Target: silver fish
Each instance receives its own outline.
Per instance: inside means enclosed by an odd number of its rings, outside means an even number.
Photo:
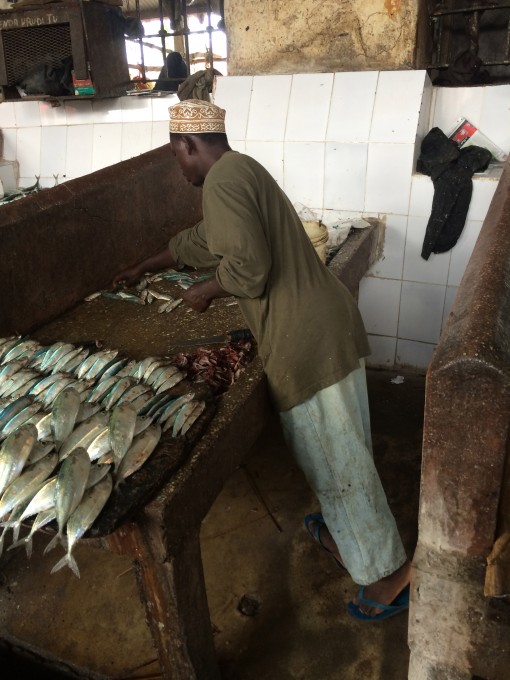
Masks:
[[[136,409],[129,402],[125,402],[113,408],[109,423],[109,432],[111,448],[114,454],[116,465],[117,466],[129,448],[132,442],[134,434],[137,417]]]
[[[101,402],[102,406],[107,410],[112,409],[127,389],[128,389],[135,384],[134,379],[130,377],[126,377],[119,380],[119,381]]]
[[[195,406],[182,425],[181,430],[177,433],[183,436],[187,432],[198,419],[205,409],[205,402],[199,401]]]
[[[175,300],[175,296],[172,296],[171,294],[164,292],[151,288],[149,288],[149,293],[154,297],[159,300],[165,301],[168,302],[172,302]]]
[[[119,382],[120,378],[114,375],[106,378],[98,383],[96,386],[92,388],[88,397],[86,401],[90,403],[94,404],[106,397],[106,396],[115,385]]]
[[[79,346],[68,352],[61,355],[53,364],[51,370],[52,373],[63,372],[71,372],[67,367],[68,365],[72,365],[73,360],[82,356],[83,348]]]
[[[0,389],[0,396],[6,397],[10,396],[27,383],[34,378],[40,377],[37,371],[28,369],[21,369],[3,383]]]
[[[21,539],[14,542],[9,548],[9,550],[25,545],[27,557],[30,558],[32,553],[32,543],[33,535],[40,529],[52,521],[56,519],[56,508],[53,506],[47,510],[40,512],[35,519],[31,527],[29,534]]]
[[[32,498],[56,467],[58,460],[58,456],[52,453],[42,459],[22,472],[17,478],[13,480],[5,490],[0,500],[0,517],[4,517],[9,512],[20,503],[23,503]]]
[[[63,343],[60,347],[53,352],[49,357],[47,355],[41,364],[41,371],[46,372],[50,370],[56,366],[61,360],[61,359],[75,350],[75,346],[69,343]]]
[[[54,451],[55,447],[54,442],[50,442],[46,443],[39,441],[34,444],[34,445],[26,462],[26,466],[31,465],[37,462],[47,455]]]
[[[38,435],[37,439],[45,443],[52,438],[51,423],[51,413],[48,413],[40,411],[30,418],[28,419],[27,423],[31,423],[35,425],[37,429]]]
[[[105,413],[96,413],[90,418],[79,425],[66,439],[62,444],[59,451],[59,457],[62,462],[74,449],[82,447],[86,449],[99,433],[108,426],[109,415]]]
[[[25,508],[25,504],[20,504],[10,513],[8,521],[0,523],[3,525],[3,530],[0,536],[0,556],[2,555],[4,542],[7,531],[11,529],[13,524],[18,520]],[[17,541],[19,534],[19,528],[16,524],[16,526],[13,530],[13,541]]]
[[[118,378],[125,377],[129,376],[133,367],[134,367],[137,362],[134,360],[130,360],[126,365],[119,370],[116,374]]]
[[[30,358],[40,347],[40,343],[34,340],[27,339],[14,344],[3,356],[0,363],[4,364],[13,360],[24,357]]]
[[[76,374],[79,379],[84,378],[86,374],[94,365],[97,361],[101,361],[100,365],[103,365],[105,359],[107,361],[116,357],[119,351],[115,350],[102,350],[92,354],[84,360],[78,369]]]
[[[181,372],[176,366],[172,365],[167,365],[164,370],[159,373],[155,379],[151,384],[154,390],[157,391],[158,389],[163,383],[177,374]]]
[[[0,433],[3,428],[16,414],[20,412],[32,403],[32,399],[28,397],[24,396],[6,404],[0,411]]]
[[[90,349],[83,349],[75,356],[68,355],[64,364],[61,365],[62,372],[69,373],[74,373],[83,362],[90,354]]]
[[[0,439],[7,437],[19,427],[29,420],[34,415],[40,410],[40,405],[36,403],[32,403],[14,416],[2,429],[0,433]]]
[[[65,526],[70,516],[78,506],[84,494],[91,467],[91,462],[85,448],[77,448],[64,460],[57,475],[54,498],[57,515],[58,531],[44,550],[44,555],[63,540],[63,534]]]
[[[150,365],[158,361],[157,357],[146,357],[135,364],[131,370],[130,375],[137,380],[141,380],[145,372]]]
[[[52,385],[47,392],[46,392],[42,401],[43,407],[47,409],[53,407],[53,404],[57,397],[61,392],[67,388],[72,385],[76,385],[76,380],[72,377],[67,377],[61,379]]]
[[[172,388],[180,382],[186,377],[184,373],[180,371],[178,371],[168,378],[155,389],[157,395],[158,394]]]
[[[27,359],[21,359],[19,360],[15,360],[6,364],[1,367],[0,372],[0,385],[3,385],[4,382],[11,377],[16,373],[27,366]]]
[[[45,376],[41,376],[41,380],[37,384],[33,386],[29,392],[29,395],[35,398],[44,399],[44,394],[54,383],[63,378],[68,377],[62,373],[56,373]]]
[[[21,523],[25,519],[55,506],[55,494],[57,479],[56,475],[46,481],[39,490],[32,498],[17,522]]]
[[[39,365],[40,369],[44,370],[47,364],[50,360],[54,353],[58,351],[65,343],[61,341],[57,341],[48,347],[43,348],[43,352],[39,355],[43,358],[42,359]]]
[[[196,406],[196,402],[191,401],[180,408],[176,415],[173,426],[172,432],[172,436],[175,437],[178,435],[187,419],[192,413]]]
[[[87,402],[82,402],[79,409],[76,420],[76,424],[79,424],[87,420],[102,409],[100,404],[91,404]]]
[[[80,395],[73,387],[69,387],[61,392],[54,401],[51,412],[51,428],[54,442],[58,450],[60,445],[71,433],[74,427],[81,403],[80,399]]]
[[[139,397],[148,393],[152,396],[154,393],[150,386],[143,384],[138,383],[134,385],[123,392],[117,404],[123,403],[125,401],[133,402]]]
[[[108,453],[111,449],[110,439],[109,434],[109,428],[105,427],[95,438],[89,445],[87,448],[87,452],[91,461],[94,461],[98,459],[106,453]]]
[[[115,477],[117,486],[125,479],[136,471],[147,461],[159,442],[161,437],[162,431],[160,425],[150,425],[144,432],[134,439],[128,450],[121,460],[116,472]]]
[[[107,475],[105,478],[86,491],[80,504],[68,519],[66,528],[67,540],[67,554],[52,568],[51,573],[54,573],[67,564],[79,578],[80,573],[76,562],[72,554],[73,548],[77,540],[81,538],[92,525],[100,514],[110,495],[112,490],[113,484],[111,475]]]
[[[3,443],[0,449],[0,496],[11,482],[20,475],[26,462],[37,439],[37,428],[32,424],[27,424],[20,427],[7,438]]]
[[[171,401],[165,408],[161,414],[155,421],[162,425],[164,433],[171,425],[172,427],[176,415],[181,407],[190,402],[194,399],[195,395],[190,392]]]

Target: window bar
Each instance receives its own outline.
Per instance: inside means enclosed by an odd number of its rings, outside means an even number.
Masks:
[[[208,24],[207,28],[209,40],[209,61],[206,59],[205,67],[207,68],[208,62],[209,64],[209,68],[214,69],[213,39],[212,41],[212,28],[211,15],[212,11],[211,6],[211,0],[207,0],[207,10]]]
[[[168,78],[167,63],[166,57],[167,57],[166,43],[165,39],[167,35],[167,32],[164,26],[164,21],[163,4],[162,0],[158,0],[159,15],[160,21],[160,29],[159,34],[161,41],[161,48],[163,59],[163,72],[165,77]]]
[[[143,41],[143,36],[140,34],[138,39],[140,50],[140,62],[141,68],[142,82],[145,82],[145,75],[146,77],[145,68],[144,58]],[[139,22],[140,20],[140,5],[139,0],[135,0],[136,15]]]
[[[188,38],[189,31],[187,17],[187,11],[186,0],[181,0],[182,13],[183,23],[183,27],[182,31],[184,39],[185,50],[188,75],[190,75],[191,62],[190,58],[189,43],[189,36]]]

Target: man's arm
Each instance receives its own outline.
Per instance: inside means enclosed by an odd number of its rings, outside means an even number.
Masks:
[[[197,312],[205,312],[208,308],[213,299],[232,296],[231,294],[221,287],[216,278],[217,277],[213,277],[205,281],[195,284],[181,294],[182,300]]]
[[[118,273],[113,280],[113,288],[122,285],[130,286],[139,281],[144,272],[153,271],[157,271],[178,266],[167,246],[162,251],[146,259],[140,263],[124,270]]]

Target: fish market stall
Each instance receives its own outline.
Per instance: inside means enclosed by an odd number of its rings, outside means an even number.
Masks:
[[[3,248],[11,257],[1,259],[0,336],[13,344],[0,346],[0,373],[21,358],[15,348],[29,347],[26,363],[10,376],[5,398],[20,399],[27,395],[47,410],[52,442],[54,484],[64,489],[66,474],[80,480],[82,499],[89,489],[109,487],[96,503],[92,521],[82,523],[69,538],[67,552],[61,548],[50,555],[55,573],[44,580],[46,595],[37,591],[30,601],[31,616],[20,616],[18,607],[27,605],[19,590],[1,599],[0,641],[31,652],[59,666],[71,667],[76,677],[118,677],[123,660],[121,647],[110,662],[89,650],[92,645],[82,638],[75,646],[55,635],[50,623],[55,612],[44,608],[44,599],[68,588],[68,581],[79,571],[84,550],[100,553],[98,546],[134,564],[137,585],[162,675],[166,678],[219,678],[207,604],[199,542],[200,525],[230,474],[239,466],[265,426],[270,410],[263,371],[251,341],[187,347],[187,341],[220,336],[245,325],[234,298],[218,299],[200,316],[178,302],[179,285],[200,275],[195,271],[172,272],[162,280],[148,276],[145,289],[130,292],[109,290],[113,273],[159,250],[170,235],[200,219],[200,191],[186,184],[167,146],[144,155],[15,202],[0,210],[0,236]],[[355,233],[330,263],[333,272],[348,284],[353,293],[376,250],[379,229],[375,225]],[[151,450],[138,468],[134,464],[125,476],[121,475],[123,457],[141,440],[144,452]],[[62,529],[55,515],[44,530],[44,545],[60,542]],[[9,551],[11,537],[7,533],[2,560],[20,565],[19,551]],[[130,621],[121,621],[113,636],[127,640]],[[98,428],[79,435],[79,448],[72,438],[82,422]],[[91,468],[108,467],[105,477],[90,482]],[[33,425],[42,431],[46,415],[33,411]],[[16,430],[7,418],[0,428],[6,439]],[[72,542],[84,533],[87,538],[79,542],[82,551],[72,555]],[[100,590],[90,581],[90,607]],[[92,462],[74,453],[84,448]],[[28,569],[38,569],[35,551]],[[30,530],[30,521],[19,539],[24,540]],[[69,410],[74,414],[69,431]]]

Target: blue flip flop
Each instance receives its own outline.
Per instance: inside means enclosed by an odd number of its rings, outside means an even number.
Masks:
[[[347,610],[350,615],[358,620],[367,621],[374,621],[388,618],[406,610],[409,609],[410,587],[408,584],[397,596],[390,605],[385,605],[371,600],[364,597],[365,586],[360,587],[358,594],[358,603],[349,602],[347,606]],[[360,610],[359,603],[371,607],[383,610],[375,615],[368,615]]]
[[[326,546],[325,547],[320,538],[320,533],[322,528],[327,526],[321,513],[313,513],[305,516],[304,520],[305,526],[309,534],[340,568],[345,571],[345,567]],[[314,524],[313,530],[309,525],[313,522]]]

